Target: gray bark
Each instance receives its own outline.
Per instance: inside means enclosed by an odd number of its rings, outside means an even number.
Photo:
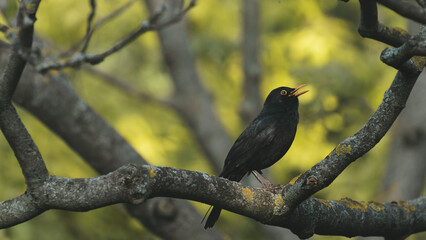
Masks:
[[[105,174],[129,163],[141,165],[147,163],[120,134],[79,97],[71,86],[67,77],[62,74],[49,77],[50,81],[45,81],[45,77],[36,73],[29,68],[24,74],[19,86],[14,96],[14,100],[33,114],[59,136],[100,174]],[[148,201],[151,203],[138,206],[127,205],[129,213],[136,218],[153,232],[164,239],[187,239],[194,235],[201,236],[205,239],[222,239],[216,231],[205,232],[202,228],[193,227],[200,224],[201,217],[191,205],[185,201],[174,199],[163,199],[159,198]],[[160,208],[165,200],[173,210],[174,217],[165,217]]]
[[[188,39],[185,26],[186,21],[184,20],[173,25],[158,31],[158,34],[161,45],[161,50],[163,54],[165,62],[168,68],[175,87],[175,91],[171,100],[180,115],[185,121],[196,139],[207,158],[211,163],[218,173],[221,171],[225,157],[231,145],[231,141],[217,115],[214,109],[214,104],[210,94],[203,85],[202,81],[197,71],[195,60],[188,47]],[[166,13],[161,17],[168,18],[179,6],[179,1],[165,1],[168,4]],[[146,0],[147,5],[152,14],[163,5],[163,1]]]

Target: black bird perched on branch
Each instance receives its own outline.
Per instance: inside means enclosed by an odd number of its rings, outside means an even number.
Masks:
[[[271,166],[284,156],[290,147],[294,139],[299,118],[298,109],[299,103],[297,97],[309,91],[305,91],[297,93],[298,90],[307,85],[303,84],[295,88],[281,87],[272,90],[265,101],[264,106],[261,112],[243,132],[234,143],[226,158],[224,168],[218,177],[223,177],[233,181],[240,181],[244,175],[252,173],[262,185],[264,185],[258,174],[262,176],[269,185],[273,185],[263,174],[261,170]],[[218,207],[214,206],[206,222],[204,229],[212,227],[218,219],[222,209]]]

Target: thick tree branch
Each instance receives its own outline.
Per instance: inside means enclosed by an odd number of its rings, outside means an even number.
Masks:
[[[383,24],[378,22],[377,10],[377,6],[376,1],[366,0],[359,0],[360,4],[361,12],[361,16],[358,31],[361,36],[373,39],[390,45],[395,47],[399,47],[412,37],[404,30],[398,28],[392,28],[388,27]]]
[[[385,6],[390,9],[391,9],[402,16],[415,21],[422,24],[426,24],[426,13],[424,8],[414,5],[408,2],[397,0],[377,0],[377,2]]]
[[[92,167],[101,174],[106,174],[122,166],[130,163],[139,165],[148,164],[123,137],[109,124],[79,97],[70,84],[70,80],[60,72],[43,76],[30,67],[26,70],[14,96],[14,100],[33,114],[58,135]],[[188,239],[192,236],[199,236],[199,239],[222,239],[219,233],[215,230],[207,232],[200,228],[192,227],[201,221],[202,216],[187,202],[179,199],[159,198],[149,200],[146,204],[136,206],[132,205],[126,206],[130,214],[136,218],[151,231],[162,238],[175,240]],[[162,208],[165,204],[172,215],[163,213]]]
[[[292,187],[288,191],[284,193],[284,201],[286,204],[282,211],[288,212],[304,200],[316,192],[330,185],[339,174],[351,163],[363,155],[375,146],[383,137],[392,125],[401,111],[404,107],[408,97],[423,67],[422,66],[409,74],[398,72],[393,82],[390,87],[386,92],[382,102],[374,114],[362,128],[357,133],[341,142],[325,159],[300,176]],[[413,68],[417,68],[411,61],[407,64]]]
[[[38,184],[48,176],[48,172],[44,162],[38,149],[19,117],[11,102],[11,99],[14,93],[26,64],[19,51],[31,49],[34,30],[34,23],[36,19],[35,15],[40,1],[32,1],[28,0],[19,2],[19,7],[17,19],[18,32],[16,42],[13,43],[13,48],[9,56],[7,64],[2,70],[0,77],[0,127],[6,139],[13,150],[20,165],[27,184],[30,191],[34,185]]]
[[[391,45],[397,48],[386,48],[381,55],[381,60],[385,63],[397,69],[408,73],[412,71],[417,72],[416,68],[411,70],[410,65],[405,64],[412,56],[426,56],[426,50],[425,42],[426,36],[426,31],[424,28],[417,36],[410,36],[405,30],[397,29],[392,29],[378,22],[376,1],[360,0],[361,16],[359,28],[359,32],[361,36],[371,38]],[[422,58],[413,59],[415,64],[424,64],[424,59]],[[390,1],[382,1],[385,2],[392,2]],[[423,70],[423,67],[419,68]]]
[[[23,1],[19,3],[19,8],[17,18],[17,22],[18,32],[16,37],[12,43],[13,45],[13,50],[10,55],[6,67],[2,71],[0,75],[0,100],[5,103],[10,101],[18,83],[23,70],[26,64],[26,61],[20,55],[19,51],[27,51],[31,48],[33,39],[35,16],[36,11],[38,7],[39,1]]]
[[[342,142],[327,158],[300,177],[293,186],[280,187],[273,193],[262,189],[258,190],[243,187],[239,184],[197,172],[192,173],[184,170],[163,170],[169,168],[153,167],[144,167],[149,181],[152,175],[155,180],[155,184],[162,184],[173,189],[162,189],[161,185],[151,186],[159,194],[154,196],[165,196],[185,198],[217,205],[224,208],[256,219],[264,223],[288,227],[301,236],[306,237],[313,233],[324,234],[332,234],[331,227],[326,224],[331,219],[313,223],[307,225],[304,218],[302,226],[294,223],[298,218],[288,214],[295,214],[306,205],[306,212],[301,212],[301,216],[307,216],[308,212],[317,212],[322,203],[324,211],[331,207],[339,206],[354,210],[357,214],[350,213],[347,217],[351,215],[359,216],[359,220],[348,219],[347,225],[353,222],[365,221],[376,215],[377,209],[381,209],[380,205],[373,203],[369,204],[352,202],[348,200],[343,200],[343,206],[331,201],[319,201],[318,206],[309,206],[305,203],[313,204],[311,200],[306,201],[296,208],[297,204],[291,204],[295,196],[309,196],[314,192],[330,184],[344,168],[361,155],[373,147],[386,132],[402,108],[416,79],[415,77],[407,77],[399,72],[390,88],[385,95],[383,103],[367,124],[358,133]],[[392,211],[385,213],[391,221],[401,221],[400,214],[405,214],[407,209],[413,209],[409,204],[399,203],[405,207],[396,208],[391,204],[384,207]],[[355,225],[358,230],[350,231],[344,231],[349,234],[358,235],[377,235],[384,234],[382,228],[372,228],[373,233],[365,230],[359,233],[359,225]],[[410,202],[422,215],[416,212],[414,217],[419,223],[424,223],[424,205],[418,206]],[[407,229],[403,227],[394,230],[413,233],[417,231],[423,231],[418,226],[407,225]],[[251,204],[250,199],[262,199]],[[182,193],[181,184],[185,185],[183,189],[189,193]],[[320,221],[320,217],[316,218],[310,217],[314,221]],[[391,218],[392,214],[396,214],[399,218]],[[268,204],[275,205],[268,208],[264,208]],[[297,209],[290,213],[286,209]],[[388,232],[386,233],[399,234],[399,232]],[[136,199],[145,198],[138,195]],[[334,209],[331,213],[337,213]],[[187,178],[181,177],[186,174]],[[377,224],[378,219],[373,221]],[[147,184],[145,179],[143,184]],[[324,219],[326,215],[321,215]],[[287,221],[282,219],[292,219]],[[409,224],[404,222],[400,224]],[[333,219],[337,219],[336,215]]]
[[[380,58],[384,63],[397,69],[401,69],[404,67],[404,63],[408,60],[414,56],[426,56],[426,28],[422,26],[422,31],[418,35],[414,36],[409,40],[404,43],[403,45],[397,48],[387,48],[382,51]],[[412,59],[415,61],[422,62],[424,57],[422,58],[418,57]]]
[[[250,217],[267,224],[290,228],[302,238],[309,237],[313,233],[329,235],[337,235],[352,236],[361,235],[400,236],[426,230],[426,196],[406,202],[396,201],[391,203],[359,202],[347,198],[337,201],[328,201],[311,198],[301,204],[290,215],[282,215],[280,208],[284,203],[280,191],[285,191],[286,186],[278,186],[275,193],[264,189],[248,188],[238,183],[221,178],[211,176],[204,173],[165,167],[127,165],[106,175],[94,178],[80,179],[71,179],[52,176],[40,187],[32,206],[33,210],[28,212],[34,214],[16,215],[6,214],[27,201],[28,197],[24,194],[16,199],[0,203],[0,228],[10,227],[4,223],[25,221],[48,209],[60,209],[74,211],[85,211],[121,202],[140,203],[149,198],[164,196],[169,197],[189,199],[210,204],[215,204],[231,211]]]

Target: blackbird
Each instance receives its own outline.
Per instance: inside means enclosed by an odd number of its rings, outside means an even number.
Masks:
[[[309,91],[297,92],[298,90],[307,85],[303,84],[295,88],[281,87],[272,90],[266,99],[263,108],[260,113],[242,133],[235,142],[229,152],[225,160],[224,167],[219,176],[234,181],[240,181],[244,175],[252,173],[264,186],[263,182],[259,178],[258,173],[264,178],[269,185],[273,185],[263,174],[261,170],[271,166],[284,156],[290,147],[294,139],[299,118],[298,109],[299,103],[297,97]],[[204,229],[211,228],[218,219],[222,209],[213,205],[213,209],[208,217]]]

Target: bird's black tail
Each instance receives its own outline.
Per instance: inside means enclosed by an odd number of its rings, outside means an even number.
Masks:
[[[213,206],[212,210],[206,221],[206,223],[204,227],[205,229],[213,227],[215,223],[218,219],[220,215],[222,208],[220,208]],[[206,214],[207,216],[208,212],[208,210]]]

